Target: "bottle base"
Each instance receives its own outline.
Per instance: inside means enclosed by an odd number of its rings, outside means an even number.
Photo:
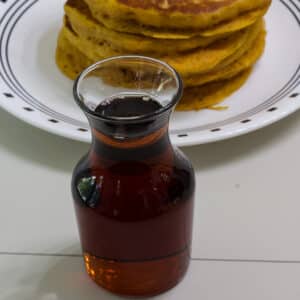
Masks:
[[[150,260],[138,262],[120,262],[98,258],[88,253],[84,253],[84,259],[88,275],[101,287],[113,293],[125,296],[146,297],[158,295],[176,286],[183,278],[188,268],[190,260],[190,253],[189,249],[185,249],[185,250],[175,255],[155,260]]]

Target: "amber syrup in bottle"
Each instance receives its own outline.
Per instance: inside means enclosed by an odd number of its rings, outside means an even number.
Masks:
[[[152,296],[170,289],[182,279],[187,270],[190,258],[193,214],[194,184],[194,173],[191,165],[184,155],[171,145],[168,133],[169,111],[158,113],[162,107],[160,103],[148,97],[127,96],[106,101],[97,107],[94,114],[89,119],[92,129],[93,140],[91,150],[79,163],[74,171],[72,189],[86,268],[89,275],[96,283],[114,293],[132,296]],[[135,117],[144,115],[149,117],[139,118],[135,123]],[[116,120],[106,120],[112,117]]]

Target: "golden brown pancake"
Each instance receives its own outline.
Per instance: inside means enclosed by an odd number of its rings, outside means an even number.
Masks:
[[[167,62],[172,66],[184,77],[185,77],[197,74],[206,73],[216,68],[220,65],[224,68],[224,60],[235,54],[238,50],[244,46],[248,40],[256,37],[261,29],[262,24],[259,22],[252,26],[238,33],[238,34],[216,42],[205,49],[199,48],[194,51],[178,55],[157,57],[157,58]],[[63,29],[64,34],[71,44],[88,57],[91,61],[95,61],[112,56],[127,54],[131,54],[133,53],[123,52],[113,49],[109,44],[93,44],[92,42],[79,37],[69,27],[67,23]]]
[[[254,65],[264,52],[266,31],[262,30],[257,38],[249,44],[249,48],[244,55],[236,60],[231,64],[225,67],[215,71],[208,73],[200,75],[195,75],[184,79],[185,86],[189,86],[189,87],[202,85],[210,82],[223,80],[234,77],[238,74]]]
[[[57,47],[56,52],[56,61],[57,65],[62,72],[68,77],[73,80],[87,67],[93,63],[79,51],[69,43],[64,34],[63,29],[59,34]]]
[[[177,109],[182,110],[196,110],[206,108],[217,109],[216,105],[240,87],[247,79],[251,72],[252,67],[263,53],[265,42],[265,32],[262,17],[272,0],[265,0],[252,1],[248,0],[126,0],[85,0],[88,5],[82,0],[68,0],[65,6],[65,24],[59,36],[56,54],[57,65],[69,78],[74,79],[85,68],[95,62],[111,56],[131,54],[136,54],[152,56],[166,62],[176,69],[183,78],[185,86],[184,96]],[[132,86],[135,82],[132,71],[121,69],[108,70],[105,81]]]
[[[229,35],[231,33],[228,33],[206,37],[197,36],[189,39],[181,39],[177,40],[171,39],[162,39],[158,41],[157,39],[136,34],[129,34],[111,30],[107,28],[102,24],[95,20],[92,16],[87,5],[82,0],[68,0],[65,6],[65,12],[69,22],[70,26],[77,35],[96,44],[103,44],[101,43],[109,44],[114,49],[118,49],[123,52],[127,52],[146,55],[147,54],[152,55],[155,53],[159,55],[165,55],[167,54],[186,51],[201,47],[206,47],[216,41]]]
[[[185,89],[183,98],[176,109],[179,110],[197,110],[205,108],[216,108],[215,106],[236,90],[240,88],[247,79],[250,74],[250,69],[245,71],[230,79],[206,84],[199,87],[187,88]],[[75,79],[80,73],[84,69],[96,61],[90,60],[82,53],[72,46],[64,35],[64,31],[62,31],[59,36],[56,57],[57,64],[64,74],[71,79]]]
[[[225,98],[229,96],[240,88],[247,80],[251,73],[251,68],[236,76],[227,80],[216,82],[206,84],[199,87],[189,88],[185,89],[183,98],[175,109],[182,111],[197,110],[207,108],[214,109],[218,109],[217,104],[221,103]]]
[[[239,16],[238,18],[227,21],[222,22],[214,26],[204,29],[192,31],[182,30],[171,31],[167,29],[161,29],[156,32],[154,28],[143,27],[141,30],[142,34],[146,36],[150,36],[157,39],[172,39],[179,40],[190,39],[196,37],[200,37],[205,38],[212,37],[220,35],[227,35],[243,29],[253,24],[264,16],[270,6],[266,6],[253,11],[247,12]]]
[[[242,15],[237,18],[233,19],[228,22],[224,22],[219,24],[216,26],[209,28],[205,30],[201,31],[200,35],[203,37],[210,37],[217,36],[221,34],[229,34],[241,29],[249,26],[253,24],[263,17],[266,13],[268,11],[269,5],[265,7],[257,10],[251,11]]]
[[[247,16],[250,12],[250,20],[252,20],[254,11],[257,11],[257,18],[262,17],[261,13],[265,11],[270,4],[271,0],[177,0],[106,0],[102,1],[96,0],[85,0],[89,7],[94,17],[107,27],[117,31],[123,31],[129,33],[136,33],[159,38],[188,38],[194,35],[201,34],[201,30],[206,30],[212,28],[216,30],[216,25],[221,24],[222,30],[225,30],[233,19],[234,25],[234,30],[240,29],[250,24]],[[244,22],[236,22],[239,16],[243,16]],[[225,26],[223,26],[226,22],[230,23]]]
[[[259,27],[256,27],[255,32],[252,33],[244,44],[232,55],[223,60],[214,70],[215,71],[222,69],[229,65],[233,63],[237,60],[241,58],[249,49],[250,47],[254,42],[254,41],[263,30],[265,30],[265,23],[263,19],[259,21],[260,23]]]
[[[168,63],[180,73],[183,78],[198,74],[196,75],[218,70],[225,67],[233,62],[240,57],[247,51],[250,44],[258,35],[262,29],[263,24],[261,20],[253,25],[242,31],[240,37],[236,37],[231,41],[232,36],[223,40],[218,41],[206,48],[197,50],[189,53],[177,56],[165,57],[160,58]]]

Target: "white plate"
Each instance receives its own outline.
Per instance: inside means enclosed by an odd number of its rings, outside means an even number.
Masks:
[[[86,142],[90,142],[90,135],[87,120],[72,99],[72,82],[63,76],[55,65],[54,57],[57,35],[62,23],[64,0],[59,0],[0,0],[0,70],[0,105],[6,110],[21,119],[35,126],[65,137]],[[272,6],[266,18],[268,32],[266,52],[257,65],[249,81],[237,92],[224,102],[230,109],[223,111],[214,111],[206,110],[198,112],[175,113],[171,123],[171,137],[174,143],[180,146],[200,144],[225,139],[244,134],[263,127],[283,118],[300,108],[300,0],[273,0]]]

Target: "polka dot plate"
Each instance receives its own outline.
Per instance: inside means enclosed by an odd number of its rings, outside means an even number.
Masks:
[[[64,0],[0,0],[0,106],[8,112],[25,121],[35,126],[61,136],[85,142],[90,142],[90,133],[87,120],[75,103],[72,97],[72,82],[63,76],[55,65],[54,57],[57,37],[62,21]],[[300,108],[300,0],[274,0],[266,17],[268,34],[266,51],[256,66],[254,71],[249,80],[240,90],[224,101],[223,105],[229,106],[227,110],[221,111],[204,110],[197,112],[176,112],[172,117],[170,134],[173,142],[179,146],[196,145],[230,138],[256,130],[282,119]]]

